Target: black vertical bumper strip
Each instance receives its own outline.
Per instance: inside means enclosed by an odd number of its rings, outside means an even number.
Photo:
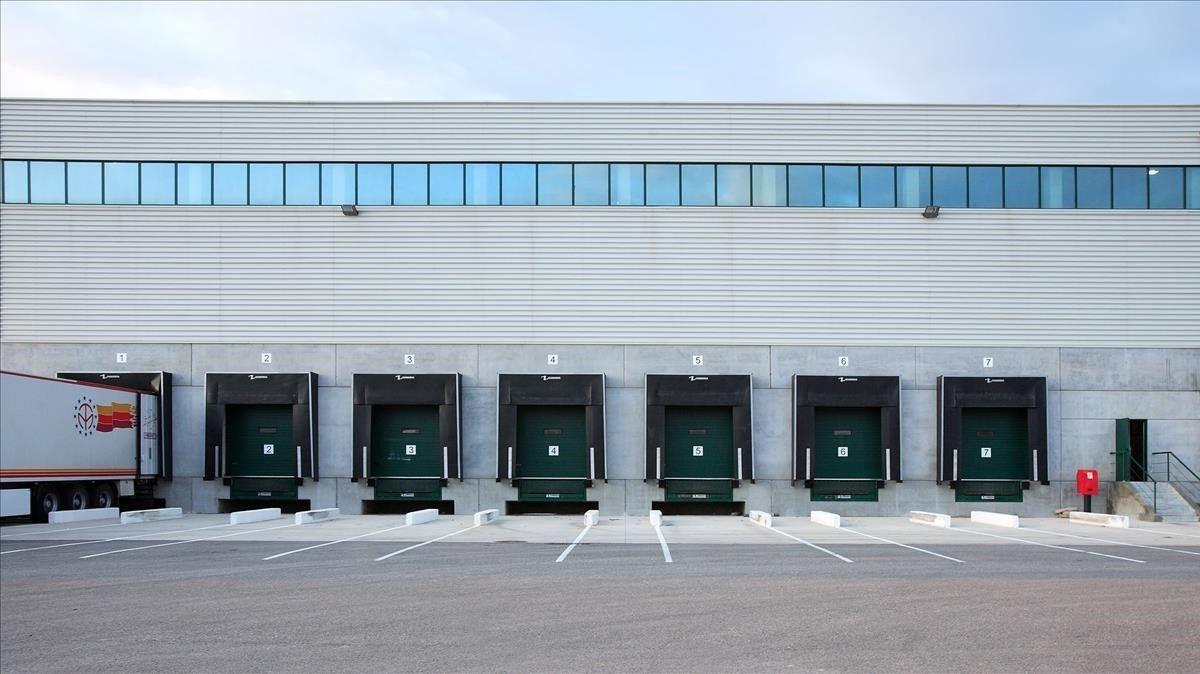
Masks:
[[[796,375],[794,379],[793,391],[795,430],[795,449],[793,459],[796,463],[798,479],[809,480],[809,450],[815,445],[815,409],[822,407],[860,407],[880,409],[881,450],[886,454],[881,457],[884,467],[880,475],[883,479],[899,481],[901,476],[902,446],[900,411],[900,378],[896,376],[816,376]]]
[[[353,482],[370,477],[364,464],[371,435],[371,406],[358,403],[357,399],[353,405],[353,422],[352,469],[351,473]]]
[[[585,421],[589,440],[595,442],[589,442],[589,459],[592,463],[591,467],[594,471],[594,479],[601,480],[606,479],[605,464],[604,429],[604,410],[602,405],[590,405],[585,408]]]
[[[161,435],[160,448],[159,475],[166,480],[173,480],[173,386],[172,373],[164,371],[160,373],[159,408],[160,431]]]
[[[935,450],[936,460],[936,482],[939,486],[945,481],[949,479],[946,475],[945,448],[945,434],[944,427],[945,413],[943,376],[937,376],[936,383],[935,403],[936,407],[936,446]]]
[[[308,441],[310,449],[308,454],[309,474],[314,481],[318,481],[320,472],[319,455],[319,437],[318,374],[310,371],[308,383],[309,387],[308,404],[310,418],[308,426]]]
[[[646,414],[647,418],[646,443],[645,480],[657,479],[660,474],[659,462],[664,460],[665,444],[665,405],[647,405]]]

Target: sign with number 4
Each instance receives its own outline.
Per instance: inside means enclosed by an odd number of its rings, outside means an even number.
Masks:
[[[559,446],[554,445],[550,445],[548,448],[548,456],[559,456]]]

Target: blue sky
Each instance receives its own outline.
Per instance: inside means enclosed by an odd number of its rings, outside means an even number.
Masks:
[[[1002,103],[1200,103],[1200,3],[1132,3],[636,3],[34,3],[0,2],[0,96],[327,100],[607,100],[927,102]]]

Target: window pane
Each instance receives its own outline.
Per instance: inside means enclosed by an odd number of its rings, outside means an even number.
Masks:
[[[1070,167],[1041,167],[1041,208],[1075,208],[1075,184],[1074,169]]]
[[[969,194],[969,208],[1002,208],[1002,170],[998,167],[970,167],[968,176]]]
[[[942,207],[966,207],[967,203],[966,192],[966,168],[954,166],[938,166],[932,168],[932,180],[933,204]]]
[[[144,162],[141,166],[141,189],[140,200],[142,204],[153,205],[166,205],[175,203],[175,167],[173,163],[155,162]]]
[[[177,200],[180,205],[210,205],[212,194],[212,165],[208,163],[178,163],[177,168]]]
[[[929,166],[903,166],[897,168],[897,207],[924,207],[931,204],[931,172]]]
[[[464,205],[464,169],[463,164],[456,163],[454,164],[429,164],[429,203],[433,205]]]
[[[751,173],[749,165],[728,165],[718,164],[717,169],[717,206],[750,206],[750,187]]]
[[[364,205],[391,205],[391,174],[392,168],[390,164],[376,163],[357,164],[357,204]]]
[[[1120,209],[1142,209],[1147,208],[1147,173],[1145,168],[1137,167],[1113,167],[1113,207]]]
[[[572,186],[573,176],[571,164],[539,164],[537,171],[537,203],[541,205],[572,205]]]
[[[824,166],[825,205],[831,207],[857,207],[859,203],[858,194],[858,166]]]
[[[754,165],[752,171],[752,205],[759,206],[787,206],[787,167],[783,165]]]
[[[138,204],[138,164],[131,162],[105,162],[104,167],[104,204]]]
[[[506,205],[534,205],[536,201],[536,164],[523,163],[521,164],[503,164],[502,169],[502,203]]]
[[[860,169],[861,207],[883,207],[890,208],[895,206],[895,181],[894,168],[890,166],[862,166]]]
[[[67,167],[67,202],[74,204],[102,204],[102,193],[101,164],[97,162],[68,162]]]
[[[1107,167],[1078,167],[1076,171],[1077,179],[1077,208],[1102,209],[1111,208],[1111,169]]]
[[[393,205],[427,205],[429,197],[429,168],[427,164],[393,164]]]
[[[608,181],[608,164],[576,164],[574,168],[575,194],[574,201],[575,205],[607,205],[609,196]]]
[[[686,206],[714,206],[716,195],[715,168],[712,164],[693,164],[681,166],[681,188],[682,204]]]
[[[1150,208],[1159,209],[1178,209],[1183,208],[1183,170],[1178,167],[1150,167],[1149,172],[1149,202]]]
[[[1188,167],[1186,170],[1186,208],[1191,209],[1200,209],[1200,167]]]
[[[1004,172],[1004,208],[1038,208],[1039,203],[1038,188],[1039,180],[1037,167],[1005,167]]]
[[[788,167],[789,185],[789,205],[800,207],[823,207],[823,190],[822,167],[818,165],[794,165]]]
[[[675,206],[680,204],[680,164],[646,164],[646,204],[657,206]]]
[[[27,203],[29,198],[28,181],[28,162],[22,161],[3,161],[3,170],[4,202],[9,203]]]
[[[285,204],[290,205],[317,205],[320,201],[320,166],[315,163],[290,163],[285,165]]]
[[[31,161],[29,167],[29,179],[30,203],[58,204],[65,203],[65,162],[49,161]]]
[[[356,192],[355,188],[356,168],[354,164],[348,163],[323,163],[321,167],[320,189],[321,193],[321,203],[327,205],[347,205],[356,203]]]
[[[615,206],[630,205],[644,205],[644,169],[642,164],[611,164],[610,169],[610,204]]]
[[[499,164],[489,163],[485,164],[466,164],[466,184],[465,203],[469,205],[500,205],[500,169]]]
[[[249,167],[249,200],[251,205],[283,205],[283,165],[278,163],[257,164],[251,163]]]
[[[217,205],[246,205],[248,201],[248,176],[247,163],[215,163],[213,169],[213,203]]]

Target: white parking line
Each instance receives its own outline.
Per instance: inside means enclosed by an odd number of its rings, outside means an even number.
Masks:
[[[659,526],[654,526],[661,548],[664,558],[665,563],[673,563],[673,560],[667,544]]]
[[[383,561],[392,557],[417,548],[458,535],[482,525],[474,525],[421,543],[419,543],[402,549],[377,558],[373,561]]]
[[[148,549],[171,546],[203,541],[212,540],[277,529],[301,526],[294,523],[285,525],[246,531],[239,531],[212,537],[208,537],[169,542],[151,545],[108,551],[80,557],[80,559],[87,559],[109,555]]]
[[[1115,559],[1137,563],[1147,563],[1143,560],[1140,560],[1073,548],[1043,543],[1012,537],[971,530],[958,527],[948,529],[954,531],[985,536],[1019,542],[1037,546],[1077,552],[1085,554]]]
[[[841,530],[876,540],[937,557],[958,563],[966,563],[965,561],[918,547],[901,543],[888,539],[876,536],[843,526]]]
[[[591,525],[587,525],[575,539],[560,555],[555,561],[557,563],[562,562],[579,543],[581,541],[591,528]]]
[[[268,561],[293,554],[345,542],[359,539],[391,531],[408,527],[408,524],[404,524],[341,539],[309,546],[281,553],[264,558],[262,561]]]
[[[155,535],[164,535],[202,530],[230,526],[228,523],[214,525],[181,530],[159,532],[152,532],[135,535],[116,537],[105,539],[99,539],[59,544],[12,550],[0,552],[0,555],[21,552],[32,551],[99,543],[127,540],[133,540]]]
[[[759,526],[782,535],[810,547],[833,556],[847,563],[852,563],[854,561],[837,553],[815,544],[785,532],[778,529],[754,522]]]
[[[0,540],[12,540],[21,536],[29,536],[40,535],[70,531],[86,530],[116,526],[121,526],[125,523],[118,522],[114,523],[93,526],[81,527],[74,527],[58,529],[51,529],[32,532],[19,532],[6,536],[0,536]]]
[[[1129,531],[1137,531],[1145,533],[1149,533],[1162,535],[1179,536],[1191,538],[1200,538],[1200,535],[1176,532],[1158,528],[1131,527],[1126,530]],[[1183,525],[1169,525],[1172,526],[1185,526]]]
[[[1200,552],[1193,552],[1169,548],[1130,543],[1079,535],[1034,528],[1023,527],[1023,530],[1034,531],[1051,535],[1062,536],[1079,539],[1095,541],[1119,545],[1156,550],[1175,552],[1191,555],[1200,556]]]

